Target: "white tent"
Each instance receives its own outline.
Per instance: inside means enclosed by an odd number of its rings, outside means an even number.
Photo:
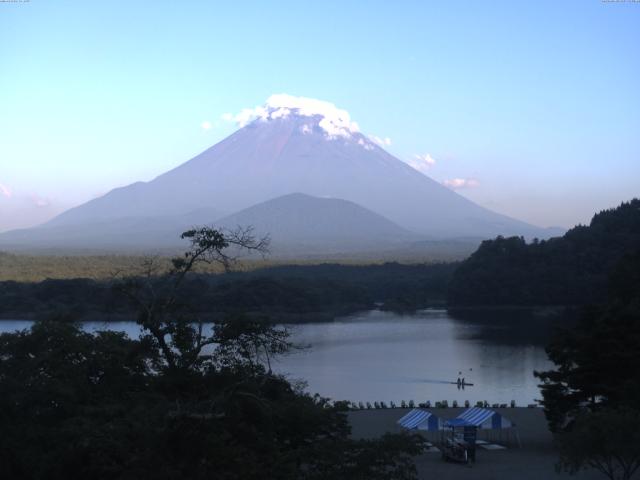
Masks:
[[[413,409],[396,422],[403,427],[412,430],[414,429],[428,431],[438,431],[442,429],[443,425],[442,420],[435,415],[428,411],[423,409]]]
[[[445,426],[455,429],[457,427],[475,427],[479,431],[485,431],[490,440],[508,440],[512,434],[520,447],[521,445],[519,435],[516,429],[516,425],[510,420],[493,410],[478,407],[474,407],[466,410],[456,417],[445,422]]]
[[[455,418],[447,421],[446,426],[474,426],[480,429],[502,429],[511,428],[515,426],[511,421],[500,414],[492,410],[478,407],[474,407],[466,410]]]

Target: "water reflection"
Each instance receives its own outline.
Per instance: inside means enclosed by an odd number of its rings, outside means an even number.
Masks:
[[[519,338],[531,338],[522,335],[522,330],[513,329],[517,341],[500,342],[500,338],[510,339],[506,327],[499,322],[497,327],[486,320],[474,322],[451,317],[445,310],[426,310],[413,315],[402,316],[387,312],[374,311],[343,318],[333,323],[296,326],[293,330],[294,341],[311,344],[311,350],[286,357],[279,362],[278,369],[294,378],[307,378],[309,389],[331,397],[359,401],[398,401],[412,399],[417,402],[446,400],[460,403],[482,401],[493,403],[508,403],[512,400],[521,405],[531,403],[540,395],[532,372],[550,367],[541,342],[529,342],[523,345]],[[474,385],[458,389],[457,380],[459,374]],[[499,330],[499,335],[492,335],[493,330]]]
[[[528,312],[511,313],[508,322],[498,314],[493,322],[486,311],[474,316],[470,312],[450,314],[443,310],[425,310],[412,315],[400,315],[388,312],[372,311],[338,319],[334,322],[290,326],[293,342],[311,347],[295,351],[279,360],[273,368],[293,379],[305,379],[310,391],[336,399],[367,402],[412,400],[416,402],[446,400],[450,403],[455,400],[461,405],[466,400],[471,402],[508,403],[512,400],[521,405],[531,403],[540,396],[533,370],[545,370],[550,366],[543,348],[547,333],[543,333],[547,327]],[[133,322],[104,323],[100,322],[85,322],[84,327],[88,332],[108,328],[125,332],[135,339],[140,333],[140,327]],[[13,331],[30,327],[31,321],[1,321],[0,331]],[[468,385],[458,387],[457,379],[463,377]]]
[[[575,314],[573,310],[557,307],[535,308],[502,308],[496,307],[479,309],[469,308],[449,309],[447,313],[451,319],[463,325],[476,327],[473,333],[474,338],[487,342],[505,345],[536,345],[543,346],[547,344],[554,330],[559,327],[567,325],[575,321]]]

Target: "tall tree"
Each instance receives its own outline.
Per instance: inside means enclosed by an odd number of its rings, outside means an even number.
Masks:
[[[548,356],[556,365],[556,369],[535,373],[542,381],[543,404],[552,430],[557,431],[563,428],[583,409],[596,410],[603,406],[640,405],[640,272],[640,252],[624,256],[611,276],[609,299],[606,305],[586,308],[576,328],[561,330],[547,349]]]
[[[562,331],[547,349],[550,358],[556,365],[556,369],[535,374],[542,380],[543,405],[550,427],[554,432],[561,453],[559,467],[573,473],[585,468],[594,468],[611,479],[629,480],[640,467],[640,349],[640,251],[634,254],[625,256],[611,276],[609,298],[606,305],[587,309],[575,329]]]
[[[173,370],[196,368],[209,358],[202,355],[203,349],[216,342],[215,336],[203,330],[203,323],[188,299],[184,297],[181,287],[189,274],[201,264],[217,264],[223,267],[224,271],[229,271],[237,260],[239,254],[245,252],[255,252],[265,255],[268,251],[269,237],[255,238],[251,228],[239,228],[234,231],[223,232],[209,227],[190,229],[182,234],[180,238],[190,240],[190,249],[181,257],[172,258],[173,267],[168,273],[160,275],[156,259],[152,257],[143,264],[143,275],[125,278],[116,288],[128,297],[138,313],[137,320],[145,332],[146,339],[156,346],[161,353],[166,368]]]

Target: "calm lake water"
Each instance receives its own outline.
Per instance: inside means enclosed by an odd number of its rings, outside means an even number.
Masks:
[[[372,311],[340,318],[331,323],[317,323],[287,326],[291,331],[293,341],[309,347],[280,358],[273,368],[293,379],[304,379],[308,384],[308,391],[332,398],[367,402],[413,400],[417,402],[446,400],[459,402],[485,400],[491,403],[507,403],[514,399],[519,406],[531,403],[541,395],[532,371],[550,368],[541,340],[541,327],[528,316],[514,313],[453,316],[442,310],[424,310],[412,315],[400,315],[388,312]],[[88,332],[108,328],[127,332],[132,337],[139,335],[139,327],[133,322],[104,323],[87,321],[84,325]],[[30,327],[31,321],[0,320],[0,333]],[[472,386],[461,390],[454,383],[460,373]]]

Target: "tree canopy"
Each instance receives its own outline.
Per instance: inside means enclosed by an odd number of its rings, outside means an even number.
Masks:
[[[576,328],[560,330],[546,351],[555,365],[555,369],[535,373],[542,381],[543,405],[551,430],[555,432],[561,455],[559,467],[572,472],[588,467],[595,468],[611,479],[629,479],[640,465],[640,350],[640,249],[635,254],[625,255],[611,275],[608,300],[605,304],[586,308]]]
[[[640,249],[637,253],[623,257],[612,274],[609,292],[609,300],[605,305],[586,307],[577,326],[559,331],[547,349],[548,356],[556,365],[556,369],[537,373],[542,382],[543,401],[552,429],[557,431],[567,424],[571,418],[585,407],[596,409],[603,406],[640,405]]]
[[[613,209],[602,211],[594,216],[589,226],[578,226],[570,230],[562,237],[528,243],[522,237],[498,238],[486,241],[454,272],[448,291],[448,304],[453,305],[581,305],[605,302],[609,274],[623,256],[640,248],[640,199],[634,199]]]
[[[629,480],[640,467],[640,409],[632,409],[627,407],[607,408],[587,414],[583,413],[577,417],[574,424],[570,430],[558,434],[557,441],[560,451],[559,469],[574,473],[586,468],[593,468],[600,472],[611,480]]]
[[[330,264],[308,265],[285,265],[247,271],[236,271],[226,274],[216,274],[191,272],[180,285],[180,296],[188,299],[198,313],[212,321],[227,314],[241,312],[249,315],[268,316],[274,321],[287,323],[322,320],[374,308],[378,302],[384,302],[384,308],[400,311],[414,310],[444,303],[447,285],[456,264],[413,264],[388,263],[377,265],[350,265]],[[119,289],[113,289],[114,280],[50,279],[35,283],[7,281],[0,283],[0,318],[44,318],[55,312],[65,317],[106,320],[131,319],[137,312]],[[140,268],[152,260],[159,281],[165,278],[167,259],[153,258],[139,259],[138,267],[126,269],[130,277],[146,278],[148,268]]]
[[[174,262],[174,270],[160,279],[153,277],[153,264],[148,264],[149,277],[124,278],[119,287],[137,307],[142,334],[140,339],[129,339],[125,334],[112,332],[87,333],[73,322],[39,321],[29,330],[0,336],[0,477],[18,479],[238,479],[414,479],[416,472],[412,457],[422,452],[425,444],[419,435],[388,435],[378,440],[351,440],[349,424],[340,404],[310,393],[270,370],[270,358],[291,348],[286,331],[258,319],[235,315],[218,322],[213,330],[206,329],[179,287],[197,261],[232,261],[227,255],[228,238],[207,230],[191,231],[192,249]],[[241,248],[263,248],[259,240],[243,236]]]

